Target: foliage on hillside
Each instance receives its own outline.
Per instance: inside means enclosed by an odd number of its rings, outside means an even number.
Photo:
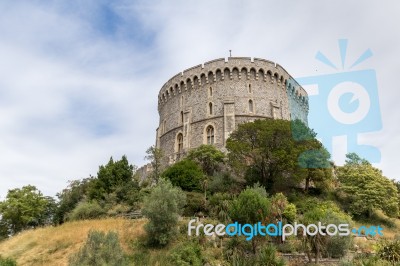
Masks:
[[[201,265],[205,263],[225,265],[266,265],[284,265],[277,253],[307,253],[310,262],[329,257],[342,258],[348,251],[357,249],[349,237],[329,236],[320,232],[310,236],[290,237],[286,242],[277,237],[254,237],[248,242],[245,236],[229,237],[207,237],[203,234],[193,238],[187,235],[188,217],[199,216],[202,222],[214,224],[236,222],[254,224],[258,222],[268,224],[301,222],[305,224],[347,223],[385,225],[385,237],[400,238],[395,232],[400,229],[399,222],[393,218],[399,217],[400,197],[400,182],[391,181],[367,161],[352,153],[348,154],[345,166],[336,166],[330,161],[330,155],[316,138],[316,134],[301,122],[266,119],[239,125],[238,130],[231,134],[227,142],[228,153],[224,154],[212,146],[204,145],[190,151],[187,158],[167,167],[162,164],[162,152],[154,147],[148,149],[146,158],[150,160],[155,172],[150,175],[150,182],[143,182],[140,187],[135,174],[136,167],[130,164],[125,156],[118,160],[110,159],[107,164],[100,166],[96,176],[73,181],[57,195],[58,200],[44,196],[33,186],[10,190],[5,200],[0,203],[0,238],[11,238],[0,243],[1,256],[17,259],[18,264],[45,264],[62,265],[67,263],[69,257],[81,249],[83,261],[97,252],[108,254],[109,250],[82,248],[90,229],[106,232],[116,231],[123,250],[120,257],[138,265]],[[371,261],[390,261],[390,254],[397,252],[398,242],[381,244],[379,256],[375,256]],[[116,216],[130,216],[135,212],[139,217],[142,213],[148,219],[135,221],[108,218]],[[100,234],[93,243],[115,243],[115,234],[110,237]],[[362,262],[365,258],[356,258],[354,263]],[[39,228],[51,224],[57,227]],[[179,223],[182,214],[187,217]]]

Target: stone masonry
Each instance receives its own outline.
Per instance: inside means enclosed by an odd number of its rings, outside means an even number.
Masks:
[[[264,118],[287,119],[300,119],[307,124],[308,106],[308,99],[306,91],[290,76],[284,68],[273,62],[264,59],[237,57],[229,57],[227,60],[223,58],[214,60],[195,66],[175,75],[162,86],[158,98],[159,126],[156,133],[156,147],[162,149],[169,163],[175,162],[189,150],[204,144],[211,144],[224,151],[226,141],[230,134],[236,129],[238,124]]]

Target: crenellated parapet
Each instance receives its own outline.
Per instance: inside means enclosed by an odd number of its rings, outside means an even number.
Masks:
[[[306,91],[295,81],[283,67],[269,60],[245,57],[231,57],[216,59],[187,69],[170,78],[162,87],[158,96],[158,110],[160,117],[156,143],[157,147],[161,148],[168,157],[168,163],[173,163],[191,149],[204,144],[211,144],[223,150],[230,134],[236,129],[238,124],[266,118],[283,119],[287,120],[300,119],[307,123],[308,109],[308,99]]]
[[[240,81],[241,79],[248,80],[261,80],[272,84],[276,84],[283,89],[286,88],[295,101],[302,105],[308,105],[308,99],[306,91],[291,77],[285,69],[278,64],[268,60],[258,58],[242,57],[231,57],[226,59],[222,58],[209,61],[205,63],[187,69],[177,74],[167,81],[162,87],[158,96],[158,105],[164,105],[169,99],[189,90],[195,90],[212,83],[228,79],[233,80],[236,76]]]

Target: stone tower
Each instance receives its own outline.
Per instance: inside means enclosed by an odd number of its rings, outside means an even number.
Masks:
[[[300,119],[307,124],[308,106],[307,92],[292,78],[284,68],[273,62],[264,59],[237,57],[230,57],[227,59],[221,58],[187,69],[168,80],[161,88],[158,98],[159,125],[156,135],[156,147],[162,149],[169,162],[173,163],[181,157],[189,150],[204,144],[212,144],[223,151],[227,138],[234,131],[238,124],[264,118],[287,119]]]

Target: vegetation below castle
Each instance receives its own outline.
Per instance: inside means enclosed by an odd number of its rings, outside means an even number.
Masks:
[[[287,264],[300,265],[308,261],[317,263],[326,258],[338,259],[342,265],[393,265],[400,262],[400,235],[395,235],[399,231],[400,184],[383,176],[381,171],[354,153],[347,154],[346,165],[339,167],[330,161],[330,155],[316,138],[316,134],[298,121],[288,121],[267,119],[241,125],[229,138],[226,146],[228,153],[224,154],[212,146],[204,145],[189,152],[184,159],[168,167],[162,165],[163,152],[151,146],[146,154],[154,170],[143,183],[125,156],[115,162],[112,158],[106,165],[100,166],[96,176],[72,181],[67,188],[57,194],[57,200],[46,196],[31,185],[9,191],[4,201],[0,203],[1,218],[0,223],[0,265],[12,265],[14,258],[20,265],[101,265],[283,265]],[[202,223],[215,224],[236,222],[253,224],[259,222],[265,224],[281,222],[285,223],[322,224],[381,225],[384,229],[384,236],[370,236],[370,240],[348,236],[329,236],[319,233],[313,236],[292,236],[284,242],[278,237],[255,237],[247,242],[244,236],[228,237],[188,236],[188,221],[194,217],[199,217]],[[291,254],[307,261],[282,259],[280,254]],[[131,220],[126,217],[145,215],[146,219]],[[353,258],[348,254],[359,254]]]

